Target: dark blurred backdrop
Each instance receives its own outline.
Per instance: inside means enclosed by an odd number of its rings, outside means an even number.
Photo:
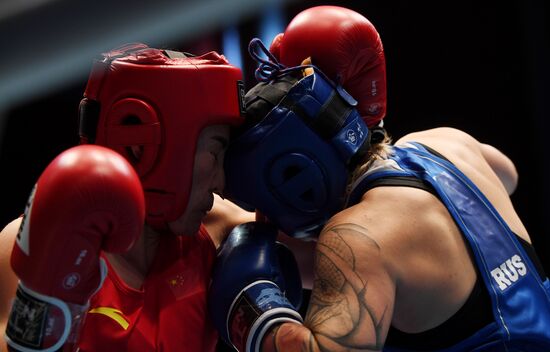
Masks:
[[[440,126],[452,126],[463,130],[505,152],[515,163],[520,175],[519,185],[512,199],[531,236],[546,271],[550,273],[550,230],[544,219],[550,215],[549,156],[548,138],[550,113],[550,98],[548,2],[542,0],[476,1],[472,0],[424,1],[389,0],[327,1],[239,1],[232,13],[215,15],[216,2],[196,14],[203,14],[210,25],[175,25],[150,36],[157,23],[150,20],[151,31],[137,30],[141,22],[123,18],[134,16],[145,20],[154,7],[171,1],[150,2],[136,9],[133,1],[113,9],[110,2],[80,2],[82,7],[73,9],[68,1],[58,0],[12,15],[0,16],[0,43],[2,51],[0,83],[9,73],[13,82],[18,82],[15,61],[24,60],[27,68],[41,65],[43,54],[51,44],[63,48],[64,43],[77,46],[83,43],[94,43],[96,30],[104,30],[93,48],[107,50],[114,46],[105,28],[122,35],[117,38],[145,42],[151,46],[179,49],[200,54],[210,50],[231,51],[240,54],[247,88],[253,85],[254,64],[246,54],[246,45],[251,38],[258,36],[265,23],[275,19],[272,30],[281,31],[292,17],[307,7],[323,4],[346,6],[365,15],[380,31],[387,58],[388,102],[386,126],[396,139],[408,132]],[[93,55],[89,54],[89,62],[62,81],[42,75],[34,83],[32,71],[24,86],[12,95],[10,89],[17,83],[5,82],[0,100],[1,135],[0,154],[2,195],[0,223],[5,224],[23,212],[27,196],[41,171],[61,151],[77,143],[77,111]],[[188,21],[190,11],[198,11],[195,1],[179,8],[184,22]],[[44,40],[41,28],[48,34],[47,20],[62,24],[49,37]],[[118,19],[102,24],[102,10],[107,18],[114,12]],[[78,25],[62,23],[72,16]],[[228,33],[239,41],[227,43]],[[159,26],[164,22],[161,13],[157,19]],[[52,89],[36,88],[50,83]],[[66,55],[78,54],[68,50]],[[55,43],[44,42],[55,38]]]

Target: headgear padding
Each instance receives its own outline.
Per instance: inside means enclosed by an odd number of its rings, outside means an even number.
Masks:
[[[247,117],[254,125],[232,141],[227,151],[225,160],[226,180],[226,196],[243,206],[247,205],[260,211],[288,235],[300,238],[316,236],[329,218],[343,208],[349,173],[360,157],[368,150],[370,133],[367,126],[350,101],[346,92],[336,87],[322,74],[317,71],[297,81],[285,76],[274,81],[261,82],[246,94]]]
[[[243,87],[241,70],[229,64],[224,57],[214,51],[194,58],[180,53],[150,48],[142,44],[133,44],[113,50],[94,62],[80,109],[80,136],[83,141],[106,146],[117,151],[128,159],[138,172],[145,192],[147,212],[147,222],[154,227],[164,227],[166,223],[177,219],[185,212],[191,191],[195,152],[200,132],[207,126],[220,124],[237,125],[244,121],[241,115]],[[140,147],[139,155],[135,155],[131,147]]]

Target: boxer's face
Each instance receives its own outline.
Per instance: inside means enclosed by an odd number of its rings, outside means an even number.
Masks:
[[[229,139],[229,126],[216,125],[205,128],[201,133],[198,140],[197,145],[194,162],[193,178],[192,187],[187,207],[185,213],[177,220],[169,224],[171,230],[176,234],[193,235],[198,231],[201,222],[208,211],[212,208],[213,202],[213,193],[222,193],[225,181],[225,177],[223,168],[225,152]]]

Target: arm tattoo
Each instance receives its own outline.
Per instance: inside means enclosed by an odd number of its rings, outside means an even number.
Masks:
[[[356,257],[353,249],[345,239],[361,237],[361,241],[374,250],[379,251],[380,247],[373,239],[368,236],[366,228],[353,224],[340,224],[324,230],[322,242],[318,242],[315,259],[315,273],[314,286],[306,319],[305,324],[315,336],[316,341],[321,351],[343,350],[354,349],[380,351],[383,346],[383,324],[392,317],[386,314],[388,307],[373,307],[367,301],[368,281],[361,277],[357,269]]]

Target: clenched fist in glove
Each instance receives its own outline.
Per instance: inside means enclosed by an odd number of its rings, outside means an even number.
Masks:
[[[89,299],[100,288],[106,273],[106,265],[100,257],[100,251],[117,252],[127,251],[141,234],[144,222],[145,210],[143,191],[139,178],[130,164],[116,152],[100,146],[84,145],[72,148],[62,153],[49,164],[38,180],[31,194],[11,255],[11,266],[20,280],[6,331],[6,338],[10,349],[18,351],[53,351],[71,349],[76,340],[79,326],[86,311]]]
[[[276,242],[278,230],[270,224],[257,222],[250,222],[235,227],[221,248],[216,262],[209,294],[209,309],[215,325],[224,341],[238,350],[247,352],[258,351],[263,338],[266,333],[273,324],[284,322],[302,323],[302,319],[297,310],[301,304],[302,292],[301,280],[298,267],[292,252],[283,244]]]
[[[271,53],[283,64],[287,66],[293,66],[300,65],[306,58],[310,57],[313,64],[317,66],[330,78],[340,85],[358,101],[357,109],[367,124],[369,128],[377,125],[379,121],[383,119],[386,113],[386,73],[384,52],[380,37],[376,29],[369,20],[360,14],[352,10],[336,6],[316,6],[303,11],[292,20],[284,32],[277,35],[272,42],[270,49]]]

